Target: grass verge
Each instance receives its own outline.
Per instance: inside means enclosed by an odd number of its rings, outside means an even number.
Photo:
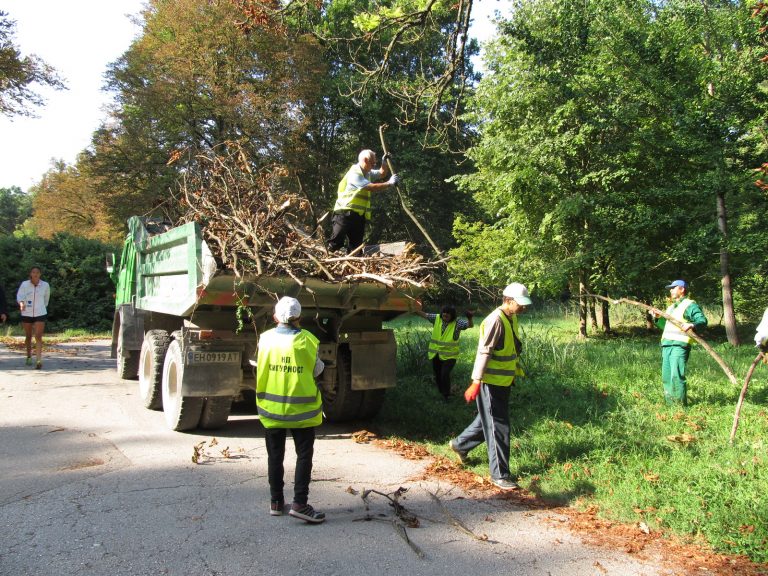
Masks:
[[[624,522],[640,522],[695,543],[705,542],[718,552],[747,555],[753,562],[768,563],[768,408],[768,367],[759,367],[751,382],[734,445],[728,443],[738,391],[703,349],[693,347],[688,367],[689,407],[669,407],[663,402],[660,369],[659,333],[645,333],[637,316],[626,312],[615,336],[577,341],[574,317],[538,311],[521,318],[527,376],[514,386],[510,408],[512,427],[511,469],[524,487],[548,503],[597,508],[603,517]],[[459,361],[452,375],[454,396],[447,402],[437,393],[425,351],[431,326],[415,316],[393,322],[398,342],[398,387],[388,392],[387,400],[375,423],[384,434],[424,445],[432,454],[448,456],[447,441],[461,431],[475,415],[474,405],[466,405],[461,394],[468,384],[477,340],[477,327],[463,334]],[[716,326],[705,337],[742,380],[756,352],[752,346],[730,347]],[[470,469],[480,475],[489,474],[484,444],[471,453]]]

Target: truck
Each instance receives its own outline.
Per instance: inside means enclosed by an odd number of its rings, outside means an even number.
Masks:
[[[120,379],[138,379],[139,398],[147,409],[162,410],[168,427],[177,431],[220,428],[226,424],[234,401],[255,401],[255,379],[252,364],[257,352],[259,334],[274,326],[273,307],[279,296],[297,297],[302,306],[301,325],[320,340],[318,355],[326,367],[318,379],[326,420],[337,421],[372,418],[380,410],[387,389],[396,386],[396,343],[392,329],[384,329],[384,322],[414,310],[421,289],[417,286],[396,289],[379,282],[330,282],[311,277],[302,279],[287,276],[239,274],[217,263],[196,221],[178,226],[134,216],[128,220],[128,233],[118,262],[112,257],[107,267],[116,285],[111,351]]]

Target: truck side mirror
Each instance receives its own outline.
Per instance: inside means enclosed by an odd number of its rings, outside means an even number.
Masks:
[[[112,274],[114,272],[115,260],[115,254],[113,253],[108,253],[105,255],[106,265],[106,270],[108,274]]]

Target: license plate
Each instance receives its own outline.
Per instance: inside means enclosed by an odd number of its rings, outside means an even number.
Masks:
[[[230,363],[240,363],[241,359],[241,353],[238,351],[187,351],[186,364],[207,364]]]

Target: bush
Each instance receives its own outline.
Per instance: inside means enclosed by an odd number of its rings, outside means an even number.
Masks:
[[[111,329],[114,306],[114,286],[105,269],[105,253],[117,251],[115,247],[66,234],[59,234],[50,239],[28,237],[0,236],[0,284],[5,290],[10,323],[20,322],[20,313],[14,299],[20,283],[28,278],[29,269],[34,266],[40,267],[43,279],[51,285],[51,297],[48,309],[50,331],[60,331],[77,328],[92,331],[107,331]]]

